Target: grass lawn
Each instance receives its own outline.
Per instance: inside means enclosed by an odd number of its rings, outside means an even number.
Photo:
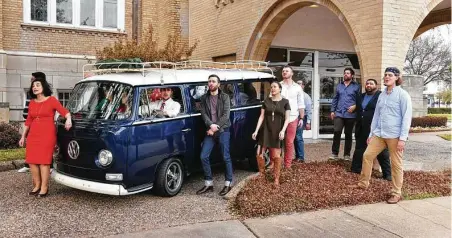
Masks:
[[[451,141],[452,137],[452,134],[442,134],[438,135],[438,136],[446,140]]]
[[[320,209],[325,209],[382,202],[388,200],[392,182],[377,178],[377,175],[373,175],[369,189],[364,190],[351,188],[349,186],[357,184],[359,175],[345,171],[350,167],[350,162],[339,161],[335,162],[316,162],[293,165],[292,170],[283,170],[280,180],[281,184],[278,190],[272,184],[272,175],[268,174],[266,179],[262,178],[257,178],[250,180],[238,194],[230,207],[234,213],[243,218],[258,217],[274,215],[285,213],[310,211]],[[402,193],[405,199],[409,200],[451,195],[451,170],[438,172],[404,171],[404,181]]]
[[[446,117],[449,119],[447,120],[452,120],[452,114],[429,114],[426,116],[439,117]]]
[[[0,150],[0,161],[7,161],[20,159],[24,159],[25,157],[25,148],[20,148],[18,149],[10,149]]]

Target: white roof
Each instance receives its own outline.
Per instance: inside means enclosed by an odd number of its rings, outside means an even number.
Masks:
[[[207,83],[209,75],[214,74],[218,75],[221,81],[260,79],[271,79],[275,78],[272,74],[250,70],[226,69],[156,69],[146,71],[144,77],[141,72],[126,72],[95,75],[84,79],[80,82],[101,81],[110,81],[128,84],[133,86],[152,85],[172,84],[191,83]]]

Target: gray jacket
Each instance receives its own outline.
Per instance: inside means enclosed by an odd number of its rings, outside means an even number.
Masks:
[[[230,117],[230,99],[228,95],[224,93],[219,89],[218,97],[217,110],[217,116],[218,120],[216,124],[220,127],[219,131],[222,132],[227,128],[231,126]],[[209,90],[206,94],[201,97],[201,115],[208,129],[213,123],[211,117],[210,92]]]

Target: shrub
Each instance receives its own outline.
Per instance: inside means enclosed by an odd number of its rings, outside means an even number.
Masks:
[[[21,136],[18,130],[12,126],[6,123],[0,122],[0,149],[12,149],[17,148],[19,147],[18,143],[20,139]]]
[[[447,117],[437,117],[426,116],[422,117],[418,117],[412,118],[411,127],[445,127],[447,124]]]
[[[109,62],[105,60],[118,60],[123,61],[126,59],[135,59],[137,58],[144,62],[159,61],[165,61],[174,62],[184,60],[191,56],[197,46],[198,40],[191,46],[184,42],[183,42],[180,30],[176,30],[174,34],[169,34],[164,48],[159,48],[157,42],[153,37],[153,29],[151,24],[149,27],[143,38],[138,42],[134,39],[124,39],[120,38],[119,41],[115,42],[113,46],[108,46],[96,52],[97,59],[101,62]]]
[[[450,114],[452,113],[451,108],[428,108],[428,114]]]

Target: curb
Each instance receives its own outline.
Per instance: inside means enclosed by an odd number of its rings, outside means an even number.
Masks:
[[[236,198],[241,189],[252,179],[258,176],[260,174],[258,173],[254,173],[256,174],[252,174],[247,177],[234,186],[233,187],[230,192],[223,196],[224,199],[232,201]]]
[[[3,172],[11,170],[15,170],[23,167],[24,165],[25,160],[21,159],[20,160],[16,160],[0,162],[0,172]]]

